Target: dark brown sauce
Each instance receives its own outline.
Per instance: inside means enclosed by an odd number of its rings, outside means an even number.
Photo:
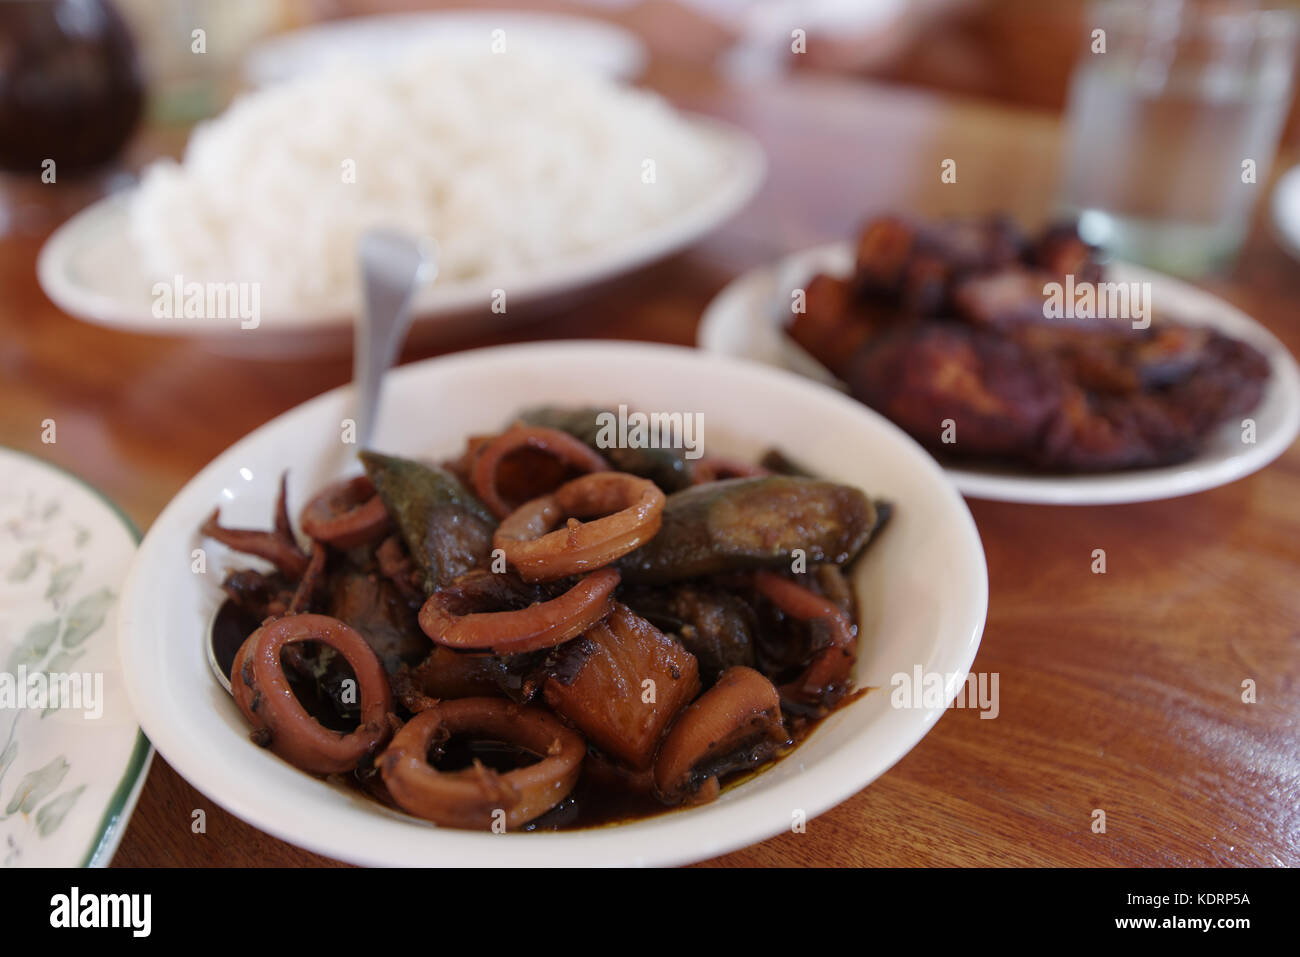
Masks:
[[[443,772],[453,772],[469,768],[476,760],[489,769],[504,774],[535,764],[541,760],[541,756],[511,743],[487,739],[473,738],[463,735],[453,735],[429,756],[431,765],[437,770]]]
[[[555,809],[536,819],[522,830],[563,831],[616,826],[690,809],[692,804],[666,805],[650,793],[611,787],[593,781],[591,776],[584,773],[569,798]],[[762,765],[725,774],[721,779],[721,793],[727,793],[753,780],[776,766],[798,748],[824,719],[800,719],[798,728],[792,730],[791,741]],[[576,807],[566,810],[562,819],[552,821],[552,817],[572,802]]]
[[[688,809],[691,805],[665,805],[650,792],[612,785],[585,770],[574,789],[559,805],[523,826],[520,831],[566,831],[614,826]],[[469,767],[475,758],[498,773],[507,773],[540,760],[538,755],[508,743],[453,734],[430,758],[439,771],[452,772]],[[261,624],[227,599],[215,617],[212,640],[216,659],[228,677],[239,646]],[[721,780],[723,794],[743,785],[777,765],[802,744],[824,718],[797,717],[789,719],[791,740],[763,765],[727,773]],[[341,719],[310,682],[297,681],[290,675],[290,684],[303,707],[326,727],[347,733],[357,726]],[[372,771],[331,777],[369,798],[400,811],[386,794],[379,776]],[[861,689],[847,696],[840,706],[850,704],[869,689]]]
[[[210,640],[216,662],[226,678],[230,679],[234,661],[239,649],[250,634],[259,627],[260,622],[228,598],[220,607],[213,622]]]

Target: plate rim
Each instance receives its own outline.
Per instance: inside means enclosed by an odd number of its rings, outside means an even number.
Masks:
[[[1270,195],[1268,219],[1274,239],[1286,254],[1294,259],[1300,260],[1300,210],[1294,215],[1288,216],[1284,210],[1288,200],[1300,203],[1300,163],[1296,163],[1281,173],[1274,184]]]
[[[257,42],[239,60],[239,72],[252,89],[257,89],[282,80],[273,77],[274,70],[268,70],[265,63],[286,47],[295,47],[309,37],[344,32],[355,28],[369,29],[388,27],[395,29],[412,24],[438,20],[463,23],[497,16],[509,28],[511,22],[553,23],[601,34],[621,46],[627,63],[611,75],[616,79],[627,80],[643,74],[650,58],[647,46],[636,33],[613,21],[562,11],[513,9],[479,9],[464,7],[440,9],[399,9],[306,24],[268,36]]]
[[[136,718],[136,736],[124,770],[104,807],[90,844],[78,866],[82,868],[104,868],[110,863],[124,835],[151,767],[155,750]],[[101,502],[125,529],[135,545],[131,563],[142,542],[142,534],[133,520],[112,498],[75,472],[25,450],[0,444],[0,455],[8,454],[60,474],[76,483]],[[125,683],[125,672],[114,640],[114,653]],[[129,569],[119,588],[123,589],[129,576]],[[122,601],[119,593],[118,607]]]
[[[1044,475],[1008,469],[1006,473],[939,462],[940,466],[963,494],[976,499],[1033,505],[1084,506],[1134,504],[1180,497],[1225,486],[1266,468],[1289,449],[1300,433],[1300,367],[1288,348],[1267,326],[1230,302],[1183,279],[1136,264],[1120,261],[1109,264],[1136,277],[1156,281],[1181,295],[1196,295],[1217,314],[1249,329],[1247,338],[1264,352],[1270,364],[1271,386],[1290,399],[1282,422],[1270,441],[1196,471],[1195,460],[1151,469],[1057,475]],[[706,352],[767,364],[763,359],[743,357],[727,350],[720,341],[720,330],[728,327],[730,311],[741,307],[751,287],[777,277],[797,263],[850,253],[853,244],[846,240],[836,240],[793,251],[731,279],[706,305],[697,330],[696,345]],[[1207,323],[1218,328],[1217,320]]]
[[[723,148],[727,167],[712,189],[667,218],[639,232],[589,246],[556,261],[536,266],[514,279],[498,273],[454,280],[440,278],[417,292],[412,307],[415,328],[433,328],[488,303],[495,288],[512,288],[511,300],[523,306],[587,288],[636,271],[690,248],[743,210],[763,186],[769,167],[766,152],[757,138],[746,129],[713,115],[674,108],[676,115]],[[334,334],[351,330],[355,308],[342,303],[275,316],[264,313],[256,330],[243,330],[237,321],[182,318],[157,319],[144,308],[67,278],[72,255],[85,247],[85,234],[121,219],[138,182],[94,201],[59,225],[44,241],[36,259],[36,276],[42,291],[60,310],[81,321],[133,334],[227,340],[251,332],[279,338]]]
[[[777,784],[770,795],[801,794],[811,819],[869,786],[919,744],[943,715],[961,687],[980,647],[987,623],[989,588],[986,554],[976,524],[962,496],[930,456],[908,435],[876,412],[790,373],[681,346],[621,340],[555,340],[494,346],[443,355],[399,367],[394,373],[418,379],[432,368],[469,365],[518,354],[544,360],[546,353],[577,351],[608,359],[614,353],[671,355],[705,365],[722,363],[744,376],[782,378],[790,389],[815,393],[821,400],[842,404],[847,413],[874,421],[935,483],[936,494],[946,500],[959,524],[952,540],[971,563],[971,593],[961,607],[960,636],[953,636],[948,654],[962,679],[948,681],[942,707],[924,709],[907,731],[883,749],[868,778],[846,772],[842,762],[829,761]],[[785,829],[765,817],[736,818],[731,828],[712,829],[709,825],[736,805],[713,805],[695,809],[688,817],[665,815],[611,827],[515,836],[511,851],[493,852],[481,833],[441,828],[435,849],[449,852],[457,865],[516,866],[550,865],[571,846],[586,845],[580,865],[607,864],[612,860],[592,860],[603,851],[617,863],[675,865],[705,859],[765,840]],[[181,748],[168,758],[173,743],[166,721],[167,703],[150,699],[142,669],[132,669],[128,691],[144,726],[160,725],[157,747],[171,766],[212,801],[258,829],[294,845],[336,859],[369,866],[417,864],[412,858],[395,859],[395,853],[328,844],[328,839],[266,810],[268,806],[219,789],[219,782],[199,758]],[[218,476],[224,476],[240,456],[243,447],[271,428],[284,428],[296,417],[309,418],[347,392],[346,384],[301,403],[240,438],[211,461],[181,489],[156,518],[134,560],[118,609],[118,641],[124,663],[140,658],[129,633],[137,627],[135,606],[147,602],[147,590],[135,581],[153,567],[153,552],[167,546],[167,528],[197,506],[185,501]],[[674,824],[681,837],[674,852],[633,854],[621,844],[653,849],[655,832]],[[851,749],[872,728],[869,724],[839,746]],[[484,855],[484,859],[455,860],[456,853]],[[687,850],[687,833],[695,839]]]

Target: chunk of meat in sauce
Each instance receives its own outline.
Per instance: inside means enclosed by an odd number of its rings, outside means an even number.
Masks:
[[[607,620],[582,637],[567,644],[558,668],[573,674],[567,681],[560,676],[548,678],[542,691],[547,704],[577,728],[597,747],[636,770],[649,769],[661,738],[674,717],[700,692],[697,660],[683,646],[619,603]],[[562,659],[570,655],[581,657],[578,667]]]
[[[701,677],[710,686],[724,670],[735,665],[755,666],[754,639],[757,622],[753,609],[741,598],[722,589],[693,584],[684,584],[671,588],[631,590],[623,597],[627,604],[662,630],[676,636],[698,661]]]
[[[390,581],[374,573],[350,566],[333,573],[328,580],[329,595],[325,613],[344,622],[360,633],[379,657],[387,673],[392,676],[402,664],[415,665],[429,654],[431,643],[419,628],[415,610]]]

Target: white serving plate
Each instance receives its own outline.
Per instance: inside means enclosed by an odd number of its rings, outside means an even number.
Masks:
[[[126,585],[118,625],[130,695],[144,728],[167,761],[209,798],[272,835],[334,858],[368,865],[668,865],[714,856],[786,831],[800,810],[810,819],[863,788],[907,753],[939,718],[943,708],[895,709],[889,697],[890,676],[919,667],[945,675],[945,703],[953,699],[976,654],[987,608],[987,573],[979,535],[962,499],[930,457],[899,429],[854,401],[786,373],[682,348],[642,344],[559,342],[470,351],[402,367],[391,374],[374,447],[408,455],[450,456],[472,434],[500,428],[521,408],[538,403],[628,403],[639,409],[703,413],[706,453],[749,457],[774,444],[831,479],[855,484],[897,506],[890,524],[853,571],[862,612],[858,684],[881,687],[827,718],[794,754],[708,805],[619,826],[560,833],[491,834],[441,828],[398,813],[299,771],[252,743],[240,712],[209,671],[204,649],[206,628],[222,596],[218,585],[227,566],[249,562],[198,536],[197,527],[218,503],[229,524],[268,528],[280,473],[288,468],[290,507],[295,514],[311,490],[357,465],[338,438],[340,420],[352,413],[349,389],[331,391],[273,420],[231,447],[188,483],[149,529]],[[193,574],[191,551],[202,545],[208,554],[207,574]]]
[[[0,447],[0,672],[7,683],[31,674],[52,675],[91,675],[91,695],[48,710],[36,699],[0,703],[0,867],[46,867],[107,866],[123,834],[149,768],[153,752],[130,710],[114,637],[117,599],[139,536],[132,524],[107,499],[72,475],[25,454]]]
[[[1300,369],[1284,345],[1262,325],[1223,300],[1180,280],[1126,263],[1110,264],[1107,278],[1121,282],[1150,282],[1155,322],[1163,315],[1191,324],[1211,326],[1258,348],[1270,360],[1271,376],[1260,404],[1249,416],[1256,421],[1256,443],[1242,443],[1240,424],[1228,423],[1208,438],[1197,457],[1178,465],[1099,474],[1049,475],[992,466],[948,465],[944,470],[963,494],[976,498],[1034,504],[1083,505],[1129,503],[1180,496],[1227,484],[1265,467],[1290,446],[1300,429]],[[829,374],[789,342],[781,330],[789,318],[790,294],[818,272],[845,275],[851,270],[853,253],[850,244],[838,242],[795,253],[773,265],[748,272],[726,286],[707,307],[698,331],[698,345],[707,352],[743,358],[825,379]]]
[[[648,58],[644,45],[632,32],[600,20],[547,12],[454,10],[387,14],[339,19],[272,36],[255,45],[243,60],[244,77],[254,86],[265,86],[340,63],[377,67],[401,57],[414,48],[429,51],[480,47],[488,50],[496,37],[511,46],[535,48],[617,79],[629,80],[640,74]]]
[[[274,314],[264,311],[257,328],[241,329],[238,319],[154,317],[152,288],[158,277],[147,276],[128,230],[128,190],[104,198],[76,214],[52,234],[38,255],[37,272],[41,287],[57,306],[80,319],[125,331],[144,334],[196,336],[223,353],[253,357],[279,357],[345,350],[349,346],[355,303],[341,301],[325,311],[312,310]],[[454,280],[441,278],[417,291],[413,304],[415,335],[437,333],[439,326],[462,331],[467,317],[500,325],[529,315],[528,307],[550,297],[570,293],[650,263],[685,248],[722,223],[748,202],[762,181],[765,168],[764,152],[752,137],[727,123],[688,113],[684,117],[721,160],[719,180],[701,202],[648,229],[522,272]],[[488,312],[495,289],[509,289],[509,310],[502,315]]]

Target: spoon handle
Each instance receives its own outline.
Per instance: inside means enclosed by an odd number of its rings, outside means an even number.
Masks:
[[[436,252],[432,246],[392,230],[378,229],[366,232],[360,239],[358,249],[362,272],[364,302],[362,314],[355,326],[353,377],[357,396],[357,445],[362,448],[368,447],[375,427],[383,378],[395,359],[410,326],[411,316],[410,304],[417,285],[434,280],[437,271]]]

